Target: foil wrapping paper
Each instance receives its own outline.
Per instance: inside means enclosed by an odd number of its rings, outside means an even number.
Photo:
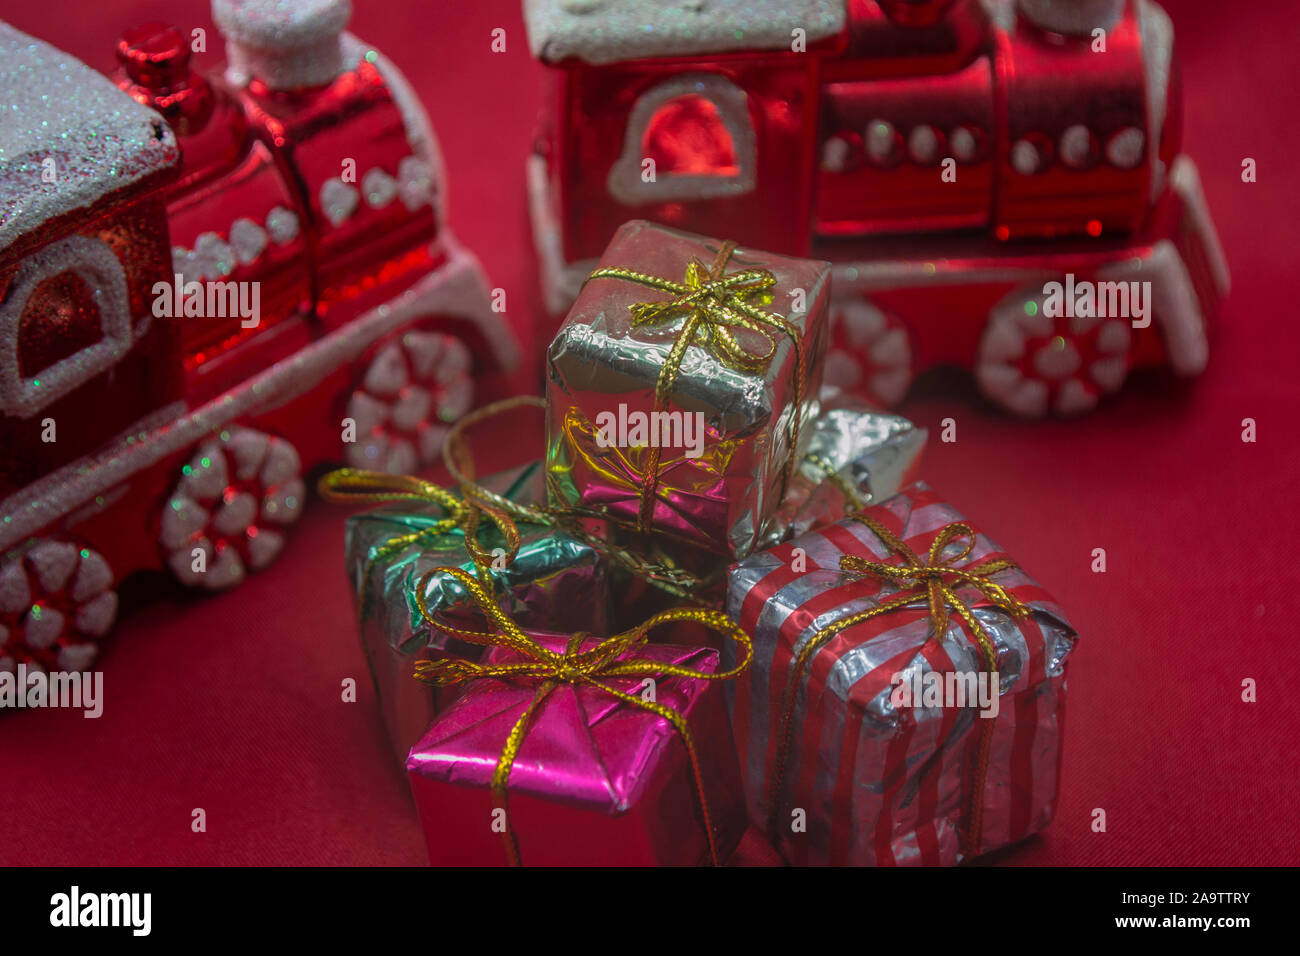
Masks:
[[[559,684],[535,710],[508,781],[509,815],[524,865],[695,865],[708,861],[707,839],[685,748],[673,726],[663,717],[614,697],[587,683]],[[509,732],[534,697],[536,685],[480,677],[437,719],[408,755],[407,768],[433,865],[499,865],[507,860],[501,833],[495,828],[490,784]],[[731,853],[746,828],[738,769],[721,687],[702,679],[671,676],[656,680],[653,699],[685,716],[692,733],[720,856]],[[712,674],[718,668],[716,650],[654,643],[635,650],[633,655]],[[601,682],[630,695],[644,693],[643,677],[609,677]],[[549,650],[564,651],[569,636],[531,632]],[[507,661],[519,658],[513,650],[494,645],[484,660]]]
[[[371,561],[377,550],[398,536],[429,528],[440,520],[440,511],[401,505],[381,508],[348,517],[346,525],[346,560],[359,622],[360,636],[388,735],[400,762],[428,726],[447,694],[413,678],[415,662],[448,654],[478,656],[482,649],[451,639],[424,619],[412,591],[425,573],[442,565],[474,570],[460,531],[456,530],[421,541],[381,561]],[[590,546],[568,535],[540,526],[520,524],[521,544],[514,561],[491,570],[503,606],[521,626],[547,629],[605,631],[608,599],[604,566]],[[545,491],[542,464],[536,462],[484,479],[483,486],[521,503],[539,503]],[[443,574],[429,579],[424,592],[426,607],[470,624],[476,619],[466,605],[466,595],[458,583]],[[488,549],[505,544],[493,541],[497,529],[484,527],[480,539]]]
[[[778,279],[769,303],[760,307],[785,317],[800,333],[805,365],[803,396],[796,396],[795,350],[787,335],[774,330],[775,353],[764,373],[736,370],[698,342],[688,347],[666,410],[704,423],[701,447],[662,447],[657,492],[651,516],[652,530],[732,558],[748,555],[777,507],[787,458],[801,450],[789,448],[790,428],[797,415],[804,424],[815,418],[828,323],[829,275],[828,264],[736,249],[723,274],[753,267],[767,267]],[[599,415],[610,413],[629,423],[655,412],[655,386],[684,320],[633,329],[631,305],[668,300],[672,295],[622,279],[603,277],[587,282],[548,351],[548,489],[553,502],[635,527],[648,447],[631,443],[604,448],[597,439]],[[691,259],[710,265],[721,243],[635,220],[618,231],[601,260],[601,267],[622,267],[680,282]],[[768,343],[747,329],[736,332],[741,343],[761,353]]]
[[[610,522],[605,529],[606,538],[615,547],[635,554],[649,565],[667,570],[669,574],[682,573],[694,586],[684,595],[657,586],[642,575],[616,565],[609,569],[611,592],[619,599],[610,607],[611,629],[616,632],[627,629],[657,613],[686,604],[719,609],[724,607],[728,560],[715,553],[654,532],[644,533]],[[709,646],[721,646],[717,636],[709,631],[700,636]]]
[[[819,415],[808,429],[807,449],[782,505],[764,527],[763,546],[770,547],[813,528],[836,522],[853,508],[887,499],[915,480],[928,433],[904,417],[875,411],[859,400],[828,387],[821,390]],[[726,600],[726,567],[718,556],[660,536],[642,535],[613,524],[604,533],[609,540],[666,567],[684,569],[700,580],[700,587],[690,595],[691,603],[722,608]],[[677,598],[614,566],[610,572],[619,603],[611,609],[611,626],[618,631],[681,602]],[[846,501],[844,487],[851,489],[853,500]],[[829,480],[828,470],[837,478]]]
[[[764,529],[763,546],[771,546],[819,526],[837,521],[853,508],[886,500],[916,479],[928,432],[902,416],[875,411],[860,400],[828,387],[822,390],[820,413],[810,428],[806,449],[783,503]],[[858,500],[846,502],[842,485],[852,489]]]
[[[782,854],[792,863],[837,865],[953,864],[962,861],[960,833],[978,723],[993,719],[990,761],[984,784],[981,853],[1010,844],[1048,825],[1055,805],[1066,690],[1065,661],[1077,638],[1055,601],[1021,569],[1011,569],[992,576],[1033,610],[1020,622],[1001,609],[980,603],[978,591],[959,589],[996,645],[999,669],[999,712],[995,718],[981,718],[973,708],[898,706],[891,700],[893,675],[979,671],[981,654],[954,614],[941,641],[928,641],[929,612],[924,599],[888,615],[848,627],[813,654],[797,692],[793,730],[778,813],[776,839]],[[888,599],[898,588],[840,572],[838,559],[846,553],[884,562],[890,553],[866,525],[846,519],[752,556],[729,573],[728,613],[754,637],[754,666],[736,685],[731,701],[748,811],[754,824],[767,828],[769,776],[774,766],[783,695],[794,655],[820,628]],[[942,528],[965,518],[920,482],[868,512],[923,556]],[[963,565],[1003,552],[978,529],[974,549]],[[793,810],[806,811],[806,832],[794,832]],[[806,554],[806,571],[795,571],[794,547]]]

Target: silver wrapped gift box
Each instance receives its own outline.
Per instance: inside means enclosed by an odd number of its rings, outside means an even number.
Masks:
[[[1077,637],[1052,597],[1002,552],[1000,548],[920,482],[864,513],[907,547],[928,570],[906,563],[909,573],[894,580],[881,565],[904,566],[904,559],[862,520],[849,517],[742,560],[730,573],[727,610],[754,638],[754,664],[732,693],[733,720],[751,820],[766,830],[788,861],[799,864],[950,864],[1016,841],[1048,825],[1055,805],[1066,692],[1065,661]],[[942,580],[983,631],[996,655],[996,670],[990,670],[975,628],[951,606],[939,634],[931,634],[930,580]],[[986,695],[960,700],[925,696],[937,685],[977,687],[982,674]],[[866,574],[843,569],[846,556],[874,569]],[[962,574],[971,574],[989,590],[982,591]],[[910,699],[898,695],[903,687],[918,690]]]

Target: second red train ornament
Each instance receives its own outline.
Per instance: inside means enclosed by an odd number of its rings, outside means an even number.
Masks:
[[[1208,359],[1207,323],[1228,287],[1228,272],[1192,161],[1181,154],[1180,86],[1170,18],[1151,0],[769,0],[643,3],[636,0],[524,0],[532,52],[550,67],[550,97],[528,173],[535,236],[550,310],[564,311],[610,235],[626,219],[641,218],[786,254],[824,258],[833,262],[834,330],[825,378],[886,406],[900,402],[918,372],[944,363],[967,367],[988,399],[1019,416],[1080,413],[1121,386],[1132,368],[1165,364],[1181,375],[1197,375]]]

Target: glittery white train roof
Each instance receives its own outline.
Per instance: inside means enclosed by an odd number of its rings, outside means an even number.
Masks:
[[[525,0],[525,12],[531,50],[536,57],[550,63],[572,57],[595,65],[636,59],[751,50],[790,49],[793,29],[802,28],[809,43],[836,35],[845,25],[845,0]]]
[[[69,55],[0,22],[0,252],[9,247],[16,239],[55,217],[88,205],[147,176],[175,164],[179,155],[173,132],[157,113],[137,103],[106,78]],[[53,157],[57,182],[44,182],[45,159]]]

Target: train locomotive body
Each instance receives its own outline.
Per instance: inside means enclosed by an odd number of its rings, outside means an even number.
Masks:
[[[619,220],[641,217],[781,252],[828,259],[834,266],[835,328],[825,378],[886,406],[899,402],[918,372],[942,363],[968,367],[987,398],[1019,415],[1078,414],[1121,386],[1132,367],[1166,364],[1182,375],[1198,374],[1208,358],[1207,320],[1228,290],[1228,273],[1192,162],[1182,154],[1180,89],[1170,19],[1152,0],[832,0],[672,3],[665,6],[525,0],[532,50],[550,69],[550,97],[528,171],[534,231],[549,307],[562,312]]]
[[[116,616],[119,580],[135,570],[164,569],[196,588],[227,588],[275,559],[304,504],[309,470],[330,462],[407,473],[435,459],[448,424],[470,407],[483,379],[512,369],[518,359],[514,335],[491,305],[483,270],[448,230],[441,216],[442,166],[428,117],[401,73],[378,51],[346,32],[348,0],[214,0],[213,15],[226,41],[226,67],[202,73],[190,61],[197,38],[160,23],[129,31],[118,44],[119,71],[110,80],[51,46],[0,23],[0,82],[17,105],[3,117],[6,151],[0,170],[0,448],[0,668],[85,669]]]

